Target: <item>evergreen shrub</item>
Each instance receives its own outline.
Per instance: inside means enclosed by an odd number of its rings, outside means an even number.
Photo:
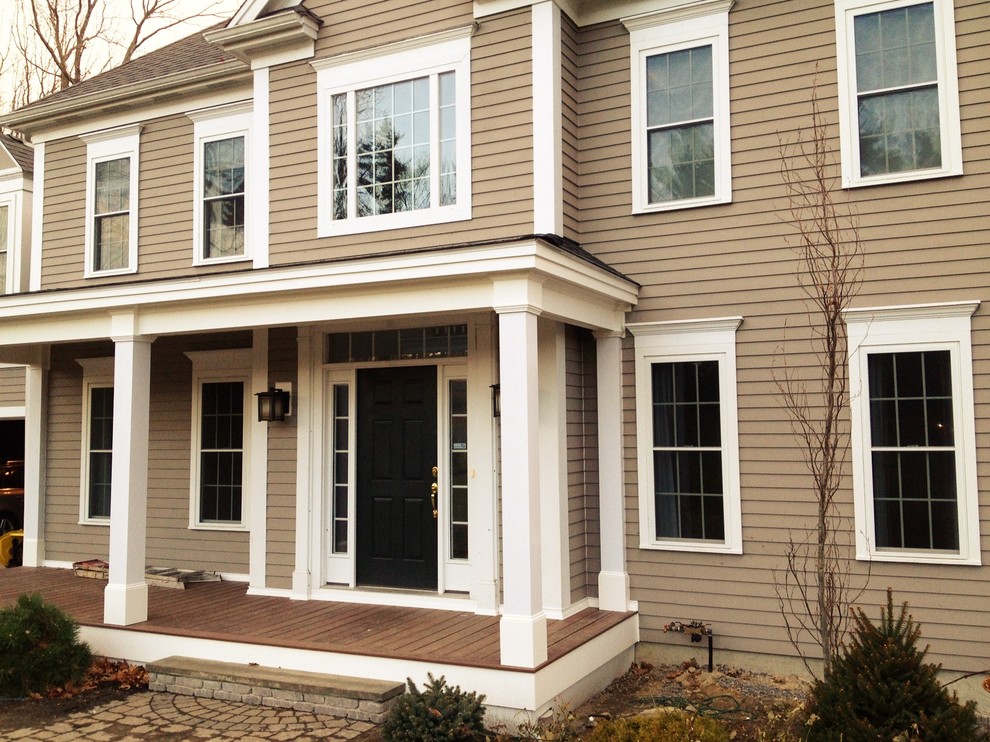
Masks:
[[[896,617],[891,592],[888,588],[886,609],[881,609],[880,625],[874,625],[861,609],[854,610],[854,623],[849,644],[843,647],[842,656],[834,659],[830,672],[812,686],[808,710],[811,723],[809,739],[818,741],[871,742],[878,740],[923,740],[927,742],[966,742],[981,739],[975,712],[975,703],[960,704],[956,694],[945,689],[936,678],[941,665],[924,662],[928,649],[915,646],[921,631],[907,611],[907,603],[902,604]]]
[[[447,685],[443,676],[437,679],[428,673],[428,681],[421,692],[411,679],[407,679],[408,691],[398,698],[381,729],[384,742],[438,742],[442,740],[467,740],[480,739],[484,733],[484,695],[462,691],[459,686],[452,688]]]
[[[88,645],[78,639],[78,624],[55,606],[45,602],[39,594],[24,594],[19,597],[15,605],[0,610],[0,697],[24,697],[32,693],[42,693],[50,688],[82,681],[92,661],[92,654]]]

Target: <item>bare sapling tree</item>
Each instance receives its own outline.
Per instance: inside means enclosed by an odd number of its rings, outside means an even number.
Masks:
[[[155,38],[196,18],[220,18],[213,10],[219,3],[204,3],[205,9],[192,14],[181,12],[181,0],[12,0],[16,2],[10,45],[4,54],[8,67],[18,70],[12,104],[19,106],[76,84],[93,75],[129,61]]]
[[[809,641],[820,649],[823,671],[828,674],[833,658],[837,657],[851,608],[866,587],[854,589],[852,565],[848,549],[849,523],[839,514],[835,500],[843,481],[849,446],[848,417],[849,396],[847,334],[843,316],[860,286],[863,267],[863,249],[856,221],[846,205],[836,203],[837,185],[828,129],[821,113],[816,85],[812,93],[811,127],[791,146],[781,143],[782,176],[788,199],[787,223],[795,227],[794,249],[798,257],[797,279],[808,303],[813,361],[820,371],[818,378],[803,376],[799,368],[785,360],[774,371],[774,379],[802,453],[817,511],[813,527],[797,535],[789,533],[785,568],[774,576],[774,584],[789,640],[800,655],[808,672],[817,677],[813,659],[805,649]]]

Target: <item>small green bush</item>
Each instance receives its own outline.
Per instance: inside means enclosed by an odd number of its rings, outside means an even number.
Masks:
[[[88,645],[78,640],[78,625],[57,607],[45,602],[39,594],[26,594],[20,596],[14,606],[0,610],[0,697],[23,697],[31,693],[43,693],[49,688],[81,681],[92,661],[92,654]]]
[[[599,722],[590,735],[589,742],[643,742],[663,740],[665,742],[727,742],[729,738],[727,731],[714,719],[691,714],[678,710],[661,710],[650,714]]]
[[[880,626],[874,625],[860,609],[853,613],[854,625],[849,646],[843,647],[843,655],[834,661],[830,672],[812,686],[808,712],[812,722],[809,739],[817,741],[868,742],[893,739],[901,735],[903,739],[919,739],[928,742],[967,742],[980,739],[974,703],[960,704],[955,693],[949,693],[937,680],[939,665],[924,662],[928,649],[920,650],[915,646],[921,631],[907,612],[907,603],[903,604],[895,618],[891,592],[888,588],[886,609],[881,609]]]
[[[409,690],[399,698],[382,727],[382,737],[385,742],[431,742],[445,740],[469,740],[480,738],[484,731],[484,695],[462,691],[459,686],[450,689],[442,675],[438,680],[428,673],[428,681],[421,693],[411,679],[407,679]]]

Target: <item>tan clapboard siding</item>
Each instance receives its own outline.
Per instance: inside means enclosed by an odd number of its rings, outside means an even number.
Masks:
[[[578,108],[578,31],[572,21],[564,15],[561,21],[561,101],[562,147],[563,236],[572,239],[577,239],[579,215],[578,194],[578,179],[579,175],[578,154],[579,123]]]
[[[192,273],[194,128],[192,121],[185,115],[150,121],[142,128],[140,154],[139,251],[138,264],[140,276],[144,278],[161,278]]]
[[[307,8],[324,21],[317,43],[316,56],[321,57],[335,55],[433,33],[440,29],[465,26],[473,22],[472,4],[463,0],[436,0],[411,6],[404,0],[379,0],[375,2],[321,0],[307,3]]]
[[[568,512],[571,600],[576,601],[584,598],[597,596],[597,575],[600,569],[599,544],[597,436],[597,410],[595,344],[588,331],[567,325],[565,338]]]
[[[787,201],[779,170],[782,145],[790,153],[799,134],[807,132],[815,76],[831,149],[838,155],[838,121],[833,3],[737,3],[730,14],[733,204],[631,216],[628,35],[618,23],[581,29],[579,71],[581,241],[585,247],[643,285],[640,301],[629,322],[743,316],[736,347],[744,555],[722,555],[639,549],[633,342],[626,340],[623,368],[627,539],[633,598],[639,602],[643,640],[690,648],[683,636],[663,634],[663,623],[697,618],[714,624],[717,648],[791,654],[773,585],[791,536],[798,538],[816,519],[809,478],[772,376],[787,371],[812,384],[817,377],[805,302],[797,285],[793,227],[787,223]],[[986,74],[988,35],[985,6],[973,0],[955,3],[965,176],[835,192],[835,200],[855,210],[866,249],[861,287],[853,304],[863,307],[988,298],[983,261],[987,243],[986,191],[990,185],[990,109]],[[935,658],[954,670],[977,670],[989,632],[990,568],[873,563],[868,591],[860,602],[874,618],[890,584],[898,601],[908,600]],[[981,440],[990,430],[990,307],[983,305],[972,322],[977,433]],[[849,463],[837,506],[847,518],[853,514]],[[983,563],[990,561],[990,511],[982,497]],[[979,453],[980,492],[987,490],[990,463]],[[853,581],[861,584],[869,566],[852,560]],[[845,524],[845,554],[852,556],[851,520]]]
[[[84,262],[85,201],[86,177],[86,146],[79,138],[71,138],[47,143],[45,148],[44,197],[44,219],[42,269],[42,288],[50,288],[71,285],[82,277]]]
[[[295,522],[297,435],[297,415],[293,414],[283,422],[268,425],[269,467],[267,489],[267,528],[266,587],[291,589],[291,578],[295,563]],[[298,391],[297,366],[297,332],[295,328],[277,328],[269,331],[269,377],[271,382],[292,382],[294,391]]]
[[[317,239],[317,122],[316,73],[307,61],[278,68],[271,72],[271,259],[272,265],[446,245],[532,233],[532,145],[530,17],[528,9],[484,19],[472,39],[472,219],[450,224],[321,239]],[[372,8],[352,1],[313,8],[326,22],[317,45],[317,58],[368,47],[368,38],[383,43],[471,23],[470,2],[435,3],[410,17],[407,3],[381,1]]]
[[[13,368],[0,368],[0,407],[22,407],[25,403],[25,370],[22,366]]]
[[[106,526],[79,525],[81,496],[80,481],[82,454],[82,368],[75,362],[75,358],[105,356],[106,346],[59,346],[53,349],[48,389],[49,416],[47,434],[47,466],[45,487],[46,549],[45,558],[49,560],[71,562],[94,558],[108,558],[109,530]]]

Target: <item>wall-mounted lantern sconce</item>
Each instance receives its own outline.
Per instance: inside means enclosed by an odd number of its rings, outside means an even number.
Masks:
[[[290,392],[272,386],[265,392],[257,393],[258,403],[258,422],[266,422],[283,421],[289,412],[291,397]]]
[[[499,418],[501,415],[501,405],[500,384],[491,385],[492,397],[492,413],[494,418]]]

